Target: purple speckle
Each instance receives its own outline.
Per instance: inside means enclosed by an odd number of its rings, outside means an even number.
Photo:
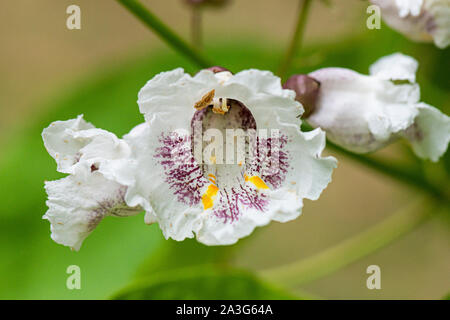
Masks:
[[[262,212],[266,210],[269,200],[265,194],[259,192],[255,189],[245,185],[240,185],[237,187],[233,187],[230,191],[227,187],[219,192],[219,202],[213,212],[216,217],[224,221],[224,223],[237,221],[241,213],[241,209],[256,209]]]
[[[257,138],[257,145],[254,151],[252,162],[247,167],[247,171],[252,175],[259,175],[263,181],[270,185],[271,189],[277,189],[281,187],[286,178],[289,167],[289,157],[288,153],[285,149],[288,139],[286,135],[281,134],[280,137],[272,138]]]
[[[203,173],[200,167],[195,161],[191,149],[191,138],[187,136],[182,136],[176,133],[173,133],[165,136],[163,134],[160,139],[162,146],[156,150],[155,157],[160,158],[160,164],[163,166],[167,182],[179,201],[185,204],[192,206],[198,204],[201,199],[201,189],[208,183],[207,179],[203,177]]]

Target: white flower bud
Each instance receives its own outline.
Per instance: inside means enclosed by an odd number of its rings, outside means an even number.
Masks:
[[[450,118],[435,108],[419,101],[420,97],[420,88],[415,82],[415,73],[419,63],[412,58],[398,53],[380,59],[370,67],[370,76],[360,74],[352,70],[340,68],[326,68],[315,71],[309,75],[320,81],[321,85],[315,111],[307,120],[312,126],[321,128],[327,132],[327,137],[335,143],[353,152],[364,153],[378,150],[398,138],[404,137],[409,140],[415,153],[422,158],[426,158],[436,161],[444,154],[447,149],[450,138]]]

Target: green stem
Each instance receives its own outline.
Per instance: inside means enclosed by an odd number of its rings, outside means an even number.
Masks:
[[[169,28],[162,21],[146,8],[137,0],[116,0],[121,4],[139,19],[147,26],[157,33],[160,37],[162,39],[176,50],[187,57],[198,66],[202,68],[206,68],[212,65],[197,49],[190,46],[180,37]]]
[[[203,10],[198,6],[193,6],[192,9],[191,27],[192,37],[192,42],[193,46],[199,50],[203,49],[202,48],[202,14],[201,10]]]
[[[382,160],[351,152],[340,147],[329,141],[327,141],[327,147],[335,150],[359,162],[364,165],[383,173],[404,183],[426,192],[430,195],[435,197],[444,202],[448,202],[447,196],[436,186],[428,181],[422,174],[414,172],[403,166],[395,165]]]
[[[312,0],[300,0],[298,18],[295,31],[293,35],[289,46],[284,59],[282,63],[279,68],[278,73],[281,79],[284,79],[291,65],[295,55],[299,52],[302,42],[304,34],[307,18]]]
[[[430,201],[421,199],[412,203],[408,207],[389,217],[380,223],[359,234],[313,256],[297,262],[267,270],[261,272],[261,275],[266,278],[291,287],[309,282],[321,278],[334,272],[347,265],[364,257],[389,244],[395,240],[411,231],[418,226],[427,221],[430,215],[429,212],[433,211],[433,207],[430,208]]]

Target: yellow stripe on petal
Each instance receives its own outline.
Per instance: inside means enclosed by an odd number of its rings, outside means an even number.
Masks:
[[[218,187],[213,184],[210,184],[207,189],[205,193],[202,197],[202,201],[204,208],[204,210],[206,210],[212,207],[213,207],[214,201],[214,199],[218,192]]]
[[[251,183],[258,189],[269,189],[269,188],[265,182],[258,176],[252,176],[250,177],[246,175],[244,176],[245,180],[246,181]]]
[[[216,179],[215,175],[211,174],[207,175],[211,178],[207,179],[214,184],[215,186],[216,184]]]

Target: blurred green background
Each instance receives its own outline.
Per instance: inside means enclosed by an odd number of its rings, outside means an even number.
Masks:
[[[78,253],[51,241],[48,221],[40,219],[46,210],[43,181],[61,177],[52,158],[45,151],[39,133],[52,121],[72,118],[80,114],[97,126],[122,135],[143,120],[136,103],[138,89],[158,72],[181,66],[193,73],[198,71],[190,62],[176,54],[114,1],[19,0],[0,3],[0,193],[0,299],[107,299],[135,279],[145,278],[154,291],[143,294],[136,290],[132,298],[194,298],[219,289],[223,291],[216,297],[243,298],[294,298],[278,287],[263,283],[252,276],[252,272],[305,258],[357,233],[388,216],[417,197],[417,191],[337,154],[339,165],[333,176],[333,181],[317,202],[306,201],[302,217],[287,224],[272,223],[231,247],[208,248],[191,241],[180,243],[164,240],[158,227],[144,225],[142,215],[124,219],[107,217],[88,238]],[[366,2],[358,0],[334,0],[329,8],[320,1],[314,1],[306,32],[305,49],[295,61],[294,72],[306,72],[325,66],[348,67],[366,73],[370,64],[383,55],[399,51],[417,58],[420,63],[418,79],[422,89],[422,100],[450,114],[450,51],[410,42],[384,25],[381,30],[366,30]],[[331,275],[290,291],[299,298],[304,290],[314,296],[343,299],[440,299],[450,290],[450,221],[436,218],[389,246]],[[228,7],[204,11],[205,53],[217,64],[235,71],[251,67],[274,70],[283,54],[296,18],[297,0],[235,0]],[[181,0],[142,1],[185,38],[189,36],[190,11]],[[82,14],[82,30],[66,29],[66,6],[78,3]],[[66,289],[66,268],[73,264],[81,266],[82,290]],[[382,290],[368,290],[366,268],[373,264],[380,265],[382,273]],[[403,159],[405,152],[404,145],[397,143],[379,153],[393,159]],[[431,175],[440,168],[441,164],[426,165]],[[193,296],[190,287],[195,286],[199,294]],[[231,264],[240,270],[228,269]],[[448,184],[448,176],[442,178]]]

